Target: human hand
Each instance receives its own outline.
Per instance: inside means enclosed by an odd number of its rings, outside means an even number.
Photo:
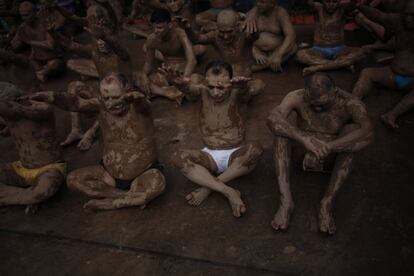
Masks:
[[[125,94],[121,97],[121,100],[123,100],[129,103],[140,100],[145,98],[145,95],[137,91],[132,91],[134,92],[129,92]]]
[[[282,60],[281,56],[277,55],[273,55],[270,59],[269,62],[270,68],[275,72],[283,72],[282,64]]]
[[[269,62],[269,58],[262,53],[257,47],[253,46],[252,51],[253,56],[257,64],[261,65],[268,64]]]
[[[184,17],[180,16],[176,16],[172,18],[174,19],[173,20],[178,26],[179,27],[183,29],[191,29],[191,25],[188,19]]]
[[[319,160],[323,160],[327,157],[330,152],[330,150],[329,145],[325,142],[314,137],[309,136],[304,139],[303,144],[307,150],[308,150],[316,156]]]
[[[18,102],[31,101],[43,102],[48,103],[53,103],[55,100],[54,92],[52,91],[46,91],[44,92],[38,92],[33,94],[22,96],[17,99]]]
[[[233,87],[244,87],[246,86],[248,82],[252,80],[252,78],[246,77],[234,77],[231,79],[231,83]]]
[[[241,26],[243,31],[244,30],[246,33],[251,34],[256,33],[258,28],[257,27],[257,23],[256,19],[251,18],[248,16],[245,21],[244,21]]]

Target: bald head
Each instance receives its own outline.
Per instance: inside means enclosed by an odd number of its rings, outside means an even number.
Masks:
[[[218,14],[217,21],[217,25],[219,26],[223,26],[234,27],[237,25],[239,17],[238,13],[232,10],[224,10]]]
[[[310,98],[317,98],[324,94],[329,93],[333,93],[336,91],[336,87],[335,83],[331,77],[329,75],[321,73],[316,73],[306,78],[305,83],[305,88],[309,94]]]
[[[36,12],[36,9],[34,4],[30,2],[26,1],[23,1],[19,6],[19,13],[22,19],[25,21],[25,20],[33,18]]]

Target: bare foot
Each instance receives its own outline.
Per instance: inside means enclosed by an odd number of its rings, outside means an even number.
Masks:
[[[271,224],[274,230],[285,230],[288,228],[290,221],[291,215],[294,209],[294,203],[292,202],[290,203],[281,205],[279,208],[272,221]]]
[[[332,214],[331,207],[331,203],[326,203],[322,200],[321,202],[319,214],[319,228],[321,232],[326,233],[332,235],[336,233],[336,227]]]
[[[63,146],[67,146],[75,142],[76,141],[81,140],[83,136],[83,133],[78,129],[72,129],[72,130],[68,135],[66,139],[59,145]]]
[[[207,199],[211,192],[211,190],[207,188],[203,187],[199,188],[190,193],[185,197],[189,205],[196,206],[198,206]]]
[[[227,192],[226,196],[228,199],[232,209],[233,213],[233,214],[235,217],[239,217],[246,212],[246,207],[244,203],[241,198],[241,194],[238,190],[232,189]]]
[[[307,67],[303,69],[302,73],[304,77],[307,76],[308,76],[315,73],[319,71],[317,68],[317,66],[309,66],[311,67]]]
[[[399,125],[395,123],[395,119],[391,117],[387,112],[386,114],[385,114],[381,116],[381,120],[388,126],[394,129],[398,129],[399,127]]]
[[[94,139],[94,134],[89,131],[85,133],[80,141],[77,146],[80,150],[85,151],[89,150],[91,147],[93,143]]]
[[[33,215],[37,212],[39,208],[39,204],[30,204],[32,205],[27,205],[25,209],[25,214],[28,215]]]

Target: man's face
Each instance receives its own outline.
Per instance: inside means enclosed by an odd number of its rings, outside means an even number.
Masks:
[[[98,39],[96,40],[97,44],[97,48],[99,52],[106,54],[110,52],[108,48],[108,46],[106,42],[100,39]]]
[[[266,12],[270,10],[276,6],[276,4],[275,0],[257,0],[256,3],[257,8],[260,14],[266,13]]]
[[[163,38],[169,33],[170,29],[170,24],[166,22],[161,22],[163,23],[153,23],[154,31],[155,35],[159,38]]]
[[[323,4],[325,8],[328,13],[332,13],[336,11],[339,7],[340,3],[340,0],[323,0]]]
[[[112,83],[101,86],[100,91],[100,99],[103,104],[105,109],[111,114],[115,116],[121,116],[125,114],[128,109],[129,105],[126,101],[121,98],[126,93],[118,81],[113,81]]]
[[[331,91],[322,90],[321,88],[317,87],[310,87],[312,86],[305,88],[305,101],[310,104],[311,108],[316,112],[321,112],[328,111],[334,102],[335,101],[336,93],[337,89],[336,88]]]
[[[34,7],[22,6],[24,7],[20,7],[19,12],[21,19],[25,22],[29,22],[27,23],[33,22],[34,18],[35,20],[36,13],[34,9]]]
[[[212,99],[213,97],[214,102],[219,103],[220,103],[226,100],[230,95],[231,89],[231,85],[230,78],[228,72],[223,69],[215,68],[213,68],[206,72],[206,79],[208,83],[209,93]]]
[[[235,39],[236,35],[238,31],[236,26],[231,25],[219,24],[218,27],[218,35],[221,40],[225,43],[227,44],[231,44]]]
[[[414,28],[414,14],[404,14],[403,18],[404,24],[407,29],[413,30]]]
[[[166,0],[165,3],[167,7],[167,8],[170,12],[175,13],[179,12],[181,10],[185,3],[185,0]]]

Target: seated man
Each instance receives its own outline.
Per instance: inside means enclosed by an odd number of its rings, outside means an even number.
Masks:
[[[186,30],[191,40],[203,44],[212,44],[220,54],[222,60],[232,65],[232,68],[236,77],[243,77],[250,78],[252,75],[252,69],[251,60],[246,53],[250,48],[249,42],[253,41],[256,37],[246,34],[240,30],[239,19],[239,15],[235,12],[231,10],[225,10],[218,15],[217,20],[217,30],[204,34],[195,33],[191,28]],[[265,89],[265,83],[259,79],[249,80],[247,84],[251,94],[259,94]]]
[[[200,111],[200,126],[205,146],[203,150],[182,150],[174,154],[172,161],[188,179],[203,187],[197,189],[185,197],[190,205],[198,206],[207,198],[212,191],[220,192],[228,199],[235,217],[239,217],[246,212],[246,207],[241,198],[240,192],[227,185],[228,182],[251,172],[254,168],[263,151],[258,142],[245,142],[245,126],[239,110],[241,100],[248,100],[252,95],[246,86],[247,78],[233,78],[231,65],[223,62],[210,62],[206,68],[206,84],[196,84],[188,79],[182,77],[179,72],[171,73],[171,70],[166,70],[169,79],[182,89],[185,93],[195,97],[201,97],[202,105]]]
[[[24,92],[12,84],[0,82],[0,115],[4,120],[15,142],[18,152],[20,160],[9,164],[0,164],[0,206],[17,205],[23,205],[27,206],[25,210],[26,214],[35,212],[38,204],[52,197],[63,183],[66,173],[66,165],[63,160],[63,156],[56,139],[55,123],[53,107],[47,104],[28,101],[18,101],[18,99]]]
[[[164,63],[168,66],[181,71],[185,77],[190,77],[194,70],[197,63],[192,44],[187,36],[186,32],[182,29],[173,25],[169,12],[165,10],[155,10],[151,17],[151,22],[154,27],[154,31],[147,39],[144,49],[146,53],[143,69],[138,78],[138,87],[148,95],[157,96],[162,96],[175,101],[180,104],[183,98],[183,93],[169,83],[161,73],[151,73],[154,68],[155,59],[157,51],[161,53],[163,57]]]
[[[217,29],[217,20],[218,14],[227,9],[232,9],[233,0],[210,0],[210,9],[207,10],[196,15],[196,22],[198,26],[200,26],[202,32],[209,32]]]
[[[349,47],[344,44],[344,29],[346,8],[353,8],[355,0],[351,1],[347,4],[341,2],[341,0],[321,0],[322,4],[313,0],[308,0],[309,5],[317,11],[317,21],[315,25],[314,40],[314,45],[312,48],[299,50],[297,53],[297,58],[300,63],[310,66],[303,69],[304,76],[317,72],[322,71],[334,70],[347,67],[354,71],[353,65],[364,58],[367,50],[359,48]]]
[[[332,79],[326,75],[319,73],[311,76],[306,80],[305,88],[289,93],[278,107],[273,110],[268,119],[268,126],[275,136],[274,141],[275,152],[274,157],[277,178],[280,194],[280,206],[271,224],[275,230],[283,230],[287,229],[294,206],[290,189],[291,148],[293,147],[293,156],[299,160],[303,160],[302,166],[305,171],[311,171],[322,172],[328,169],[326,164],[330,157],[334,157],[334,166],[329,184],[321,201],[319,213],[319,230],[333,235],[336,231],[332,212],[333,202],[339,190],[344,183],[350,171],[354,153],[358,152],[370,144],[373,134],[372,126],[363,103],[356,99],[346,92],[336,87]]]
[[[33,100],[51,103],[68,111],[91,113],[97,114],[103,137],[103,155],[101,164],[79,169],[72,172],[68,175],[67,182],[69,188],[76,190],[96,199],[91,200],[84,205],[85,210],[107,210],[133,206],[144,206],[163,192],[166,184],[165,179],[159,168],[157,157],[154,134],[154,129],[151,111],[144,95],[138,92],[127,92],[128,84],[124,76],[113,73],[105,77],[100,84],[100,98],[83,99],[73,94],[50,92],[39,92],[29,98]]]
[[[361,99],[368,95],[374,84],[379,84],[388,88],[409,91],[409,92],[395,108],[381,117],[384,123],[394,129],[399,127],[396,120],[399,116],[411,109],[414,105],[414,11],[414,1],[408,1],[403,13],[399,14],[391,14],[383,13],[376,9],[366,6],[360,6],[359,10],[370,19],[380,21],[385,27],[387,33],[396,35],[396,51],[391,66],[372,68],[367,68],[362,71],[358,81],[353,90],[353,95]]]
[[[289,15],[285,9],[277,5],[275,0],[258,0],[255,7],[249,12],[246,22],[244,24],[245,28],[251,33],[258,32],[259,37],[253,44],[252,50],[253,56],[257,64],[253,66],[253,71],[259,71],[268,68],[272,69],[274,71],[282,71],[282,64],[296,52],[297,48],[295,31],[290,20]],[[249,25],[254,25],[254,28],[246,27]]]
[[[60,48],[56,46],[55,42],[51,36],[48,33],[45,26],[45,20],[37,15],[35,6],[31,2],[25,1],[20,4],[19,9],[20,15],[24,22],[19,27],[17,32],[11,43],[14,49],[16,50],[20,48],[24,45],[29,45],[32,51],[31,56],[33,64],[36,69],[36,75],[40,81],[45,81],[50,77],[60,72],[64,69],[64,63],[62,59],[63,54]]]
[[[131,12],[126,21],[123,25],[123,28],[127,31],[139,37],[146,38],[151,34],[152,30],[150,23],[150,19],[152,12],[156,9],[165,9],[164,5],[158,0],[133,0],[131,8]],[[139,20],[139,24],[135,24],[138,22],[135,22]]]

